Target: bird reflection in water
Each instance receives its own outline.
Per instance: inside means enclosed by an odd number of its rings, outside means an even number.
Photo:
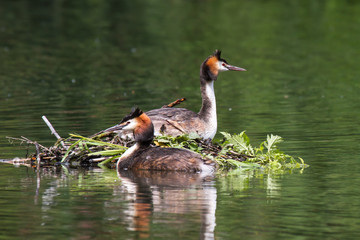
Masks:
[[[152,216],[157,213],[174,214],[182,214],[199,212],[201,224],[199,228],[200,239],[214,239],[216,200],[216,189],[214,186],[214,174],[191,173],[171,171],[152,171],[130,170],[118,170],[118,176],[122,182],[123,189],[127,194],[129,201],[134,203],[130,205],[125,214],[131,219],[128,219],[130,230],[138,232],[140,238],[148,238],[150,235]],[[178,219],[176,219],[178,225],[181,226]]]

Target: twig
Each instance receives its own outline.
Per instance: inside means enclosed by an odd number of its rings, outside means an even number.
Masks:
[[[165,105],[161,108],[168,108],[169,107],[170,108],[175,106],[181,103],[187,99],[185,98],[181,98],[179,99],[178,99],[174,101],[167,105]]]
[[[47,116],[42,116],[43,121],[45,122],[51,131],[52,134],[59,140],[60,140],[60,142],[63,148],[65,148],[67,151],[68,147],[66,145],[65,147],[64,141],[63,143],[62,139],[56,131],[52,125],[46,117]]]
[[[14,140],[22,142],[19,144],[22,144],[24,142],[30,144],[34,144],[32,145],[38,144],[39,147],[45,150],[50,152],[50,150],[42,145],[37,143],[38,142],[35,142],[23,136],[20,137],[22,138],[7,137],[9,136],[5,137],[10,140]]]

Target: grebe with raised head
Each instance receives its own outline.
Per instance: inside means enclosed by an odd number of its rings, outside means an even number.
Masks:
[[[201,64],[200,71],[200,85],[202,100],[202,105],[199,114],[184,108],[163,108],[151,110],[145,113],[151,118],[155,131],[155,136],[164,135],[178,136],[184,134],[197,133],[202,139],[213,139],[217,131],[217,121],[216,104],[214,88],[214,82],[217,78],[219,73],[225,71],[246,71],[245,69],[227,64],[226,60],[221,58],[221,51],[217,50]]]
[[[213,172],[216,167],[216,163],[209,159],[205,159],[199,154],[186,149],[170,148],[154,147],[150,146],[154,136],[154,127],[150,118],[138,108],[133,108],[131,113],[127,116],[123,118],[119,124],[104,130],[104,132],[113,132],[125,130],[132,131],[135,140],[135,144],[127,150],[125,152],[117,161],[117,169],[133,169],[152,170],[175,171],[198,172]]]

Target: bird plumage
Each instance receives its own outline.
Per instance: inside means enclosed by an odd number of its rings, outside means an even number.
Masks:
[[[117,169],[136,169],[149,170],[172,171],[201,172],[212,172],[216,167],[216,163],[209,159],[204,158],[199,154],[186,149],[170,148],[154,147],[150,145],[154,135],[154,127],[149,117],[138,108],[134,108],[130,114],[124,118],[118,125],[108,128],[103,132],[109,132],[113,131],[126,130],[132,131],[136,143],[125,152],[117,161]]]
[[[200,86],[202,98],[202,106],[198,114],[185,108],[164,108],[156,109],[146,112],[146,113],[152,120],[155,130],[155,136],[166,135],[176,136],[184,134],[196,133],[201,137],[205,139],[213,139],[217,130],[217,122],[216,103],[214,87],[214,82],[217,78],[220,72],[231,70],[234,71],[246,71],[245,69],[234,66],[228,64],[226,60],[221,58],[221,51],[216,50],[212,55],[205,59],[200,68]]]

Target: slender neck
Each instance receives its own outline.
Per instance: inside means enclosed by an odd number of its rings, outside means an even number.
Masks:
[[[216,111],[216,101],[214,89],[214,81],[201,81],[201,89],[202,101],[202,105],[201,109],[199,113],[200,118],[206,121],[212,119],[216,119],[217,116]]]
[[[139,149],[141,145],[137,142],[136,144],[126,150],[121,156],[118,160],[117,163],[117,168],[128,168],[127,164],[128,165],[130,165],[131,160],[135,154]]]
[[[200,86],[202,98],[202,106],[199,113],[199,117],[205,121],[207,122],[211,120],[216,122],[216,102],[214,88],[214,82],[217,78],[217,75],[214,75],[210,70],[208,65],[207,64],[208,59],[206,59],[202,64],[200,68]]]
[[[200,81],[202,100],[202,106],[199,113],[199,117],[205,124],[206,132],[203,138],[210,138],[212,139],[215,135],[217,131],[217,123],[216,102],[214,88],[214,82],[218,77],[212,73],[206,63],[207,59],[202,65],[200,69]]]

